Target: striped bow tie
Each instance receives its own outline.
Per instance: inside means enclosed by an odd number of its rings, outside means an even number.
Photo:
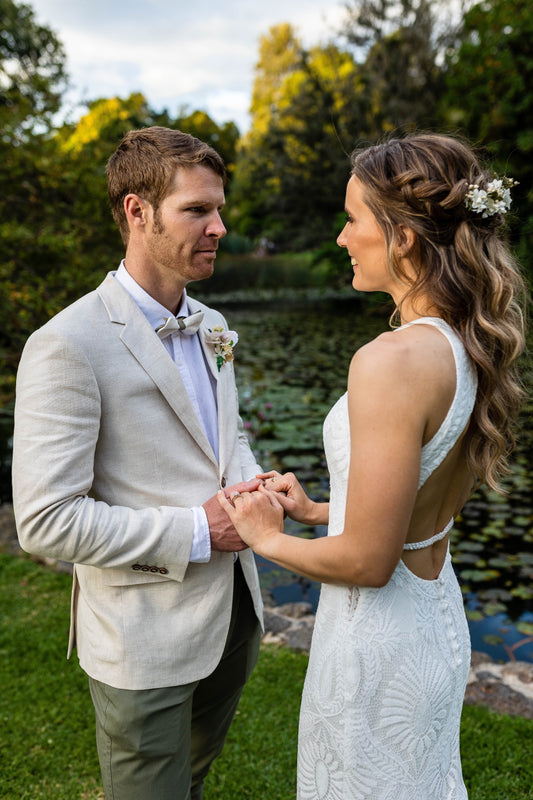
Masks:
[[[166,318],[164,324],[158,326],[155,330],[158,336],[162,339],[176,332],[180,332],[186,335],[194,335],[199,328],[204,316],[203,311],[197,311],[189,316],[171,317]]]

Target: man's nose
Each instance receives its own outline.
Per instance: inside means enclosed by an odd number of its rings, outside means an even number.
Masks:
[[[219,213],[217,212],[209,221],[208,225],[206,229],[206,235],[211,236],[215,236],[221,238],[228,232],[225,226]]]

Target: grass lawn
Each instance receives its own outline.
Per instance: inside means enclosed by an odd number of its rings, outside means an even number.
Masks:
[[[0,797],[12,800],[103,800],[94,740],[93,712],[86,680],[75,658],[68,663],[65,658],[71,581],[69,575],[57,574],[28,560],[0,553],[0,778]],[[285,649],[263,646],[258,666],[247,686],[224,750],[206,781],[205,800],[292,800],[295,796],[295,768],[298,710],[307,657]],[[533,800],[533,721],[502,716],[481,707],[464,707],[462,735],[463,769],[471,800]]]

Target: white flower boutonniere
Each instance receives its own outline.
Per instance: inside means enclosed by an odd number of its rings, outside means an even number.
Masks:
[[[223,326],[216,326],[205,333],[205,342],[213,346],[216,357],[217,368],[219,373],[223,364],[234,360],[233,349],[238,342],[238,335],[235,331],[229,330],[224,330]]]

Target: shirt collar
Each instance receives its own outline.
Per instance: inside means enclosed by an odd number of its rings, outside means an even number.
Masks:
[[[173,316],[172,312],[167,309],[144,290],[132,277],[127,271],[124,260],[122,260],[118,269],[115,273],[115,278],[131,296],[140,309],[145,315],[152,328],[156,328],[163,323],[169,316]],[[187,300],[186,290],[184,289],[181,303],[176,316],[185,316],[189,315]]]

